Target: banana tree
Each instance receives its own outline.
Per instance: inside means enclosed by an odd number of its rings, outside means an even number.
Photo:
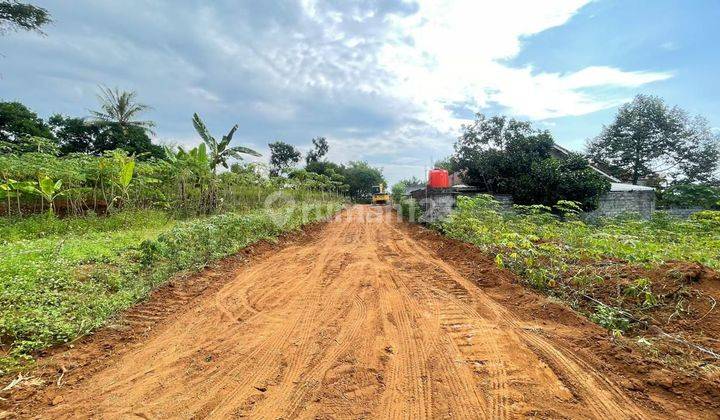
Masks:
[[[114,197],[109,207],[112,207],[115,203],[119,203],[118,207],[120,207],[124,204],[123,200],[129,200],[130,198],[129,193],[130,185],[133,179],[135,166],[135,161],[134,157],[129,157],[121,153],[115,153],[113,157],[119,168],[118,172],[111,181],[120,191],[120,195]]]
[[[215,174],[218,164],[228,169],[228,158],[235,158],[241,160],[243,154],[259,157],[262,155],[250,148],[239,146],[229,147],[233,137],[238,128],[237,124],[218,142],[210,133],[206,126],[196,112],[193,116],[193,123],[194,127],[202,139],[208,150],[208,155],[211,169]]]
[[[39,194],[44,200],[48,201],[49,205],[49,214],[53,214],[55,209],[54,203],[57,198],[65,194],[67,191],[61,191],[62,185],[62,180],[53,181],[52,179],[47,176],[38,176],[38,187],[33,186],[32,189],[35,193]]]
[[[195,192],[197,192],[197,202],[198,208],[203,208],[208,201],[207,195],[211,194],[213,173],[210,167],[210,162],[207,152],[207,147],[203,142],[200,145],[192,149],[186,151],[183,147],[178,147],[176,151],[166,148],[166,163],[169,167],[171,176],[177,183],[180,195],[180,205],[183,210],[188,210],[187,206],[192,200]]]

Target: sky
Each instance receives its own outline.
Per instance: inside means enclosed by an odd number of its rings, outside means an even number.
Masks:
[[[720,37],[720,0],[295,0],[113,0],[33,0],[51,13],[54,23],[44,29],[45,36],[30,32],[0,36],[0,100],[20,101],[45,118],[55,113],[87,117],[97,104],[98,85],[136,91],[140,101],[153,107],[144,117],[155,121],[157,143],[192,145],[200,142],[191,125],[191,115],[197,111],[218,138],[239,123],[234,144],[255,148],[267,159],[269,142],[283,140],[307,152],[314,136],[328,137],[331,161],[364,160],[381,168],[390,183],[413,176],[422,178],[435,161],[449,155],[463,124],[471,121],[475,113],[500,114],[533,121],[538,128],[550,130],[559,145],[578,151],[612,119],[618,107],[638,93],[657,94],[668,102],[709,119],[713,127],[720,127],[720,54],[716,45]]]

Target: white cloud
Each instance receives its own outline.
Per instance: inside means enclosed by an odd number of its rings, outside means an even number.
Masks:
[[[604,66],[595,66],[564,74],[537,72],[530,67],[515,68],[502,61],[514,57],[521,51],[523,38],[566,23],[581,8],[591,0],[502,1],[496,2],[471,0],[451,1],[428,1],[421,2],[419,13],[410,17],[396,19],[397,36],[395,42],[389,42],[382,51],[380,62],[395,78],[389,87],[397,96],[405,97],[420,106],[420,117],[442,131],[457,129],[459,122],[446,107],[447,104],[464,103],[474,110],[496,103],[515,115],[537,119],[586,114],[617,105],[627,98],[590,93],[589,88],[635,87],[672,77],[670,73],[637,71],[631,72]],[[415,41],[412,45],[398,41],[409,36]]]

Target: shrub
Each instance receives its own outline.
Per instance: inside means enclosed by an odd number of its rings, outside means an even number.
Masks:
[[[416,200],[412,198],[405,198],[400,200],[396,206],[397,210],[403,218],[410,221],[415,222],[419,221],[422,214],[422,210],[420,206]]]
[[[657,206],[662,207],[691,208],[696,207],[707,209],[716,209],[720,207],[720,187],[716,187],[704,185],[688,184],[678,184],[658,192],[658,197]]]
[[[585,157],[576,153],[563,153],[562,158],[557,158],[557,149],[549,132],[541,130],[534,129],[530,123],[502,117],[487,118],[479,113],[476,120],[473,124],[463,127],[463,133],[455,144],[455,153],[452,158],[452,167],[463,175],[463,180],[469,184],[479,187],[490,193],[511,194],[517,204],[540,204],[551,206],[561,200],[569,200],[579,202],[586,211],[597,207],[599,197],[610,190],[610,183],[593,169]]]

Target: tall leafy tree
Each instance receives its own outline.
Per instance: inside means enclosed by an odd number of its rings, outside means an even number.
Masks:
[[[348,194],[355,202],[370,202],[372,195],[372,187],[386,182],[381,170],[371,166],[366,162],[362,161],[350,161],[344,169],[345,182],[349,185]]]
[[[61,154],[77,153],[92,154],[97,154],[103,150],[98,150],[97,139],[101,130],[99,126],[93,124],[89,124],[82,118],[67,117],[59,114],[55,114],[50,117],[48,122],[56,137],[58,138]]]
[[[636,184],[643,178],[661,176],[672,182],[678,181],[689,182],[704,182],[709,180],[717,168],[720,152],[718,135],[713,133],[707,121],[701,117],[690,117],[687,112],[677,107],[668,107],[660,97],[645,95],[638,95],[630,102],[620,107],[614,120],[610,125],[603,127],[601,134],[587,143],[587,151],[591,160],[606,167],[618,178]]]
[[[55,138],[48,125],[35,113],[19,102],[0,102],[0,152],[5,153],[22,153],[36,151],[48,151],[48,148],[54,148],[55,144]]]
[[[610,183],[589,166],[587,159],[577,153],[559,158],[554,155],[554,140],[548,131],[534,129],[530,123],[507,118],[503,116],[487,117],[479,113],[475,122],[463,127],[463,132],[455,145],[455,152],[449,165],[460,173],[467,184],[477,186],[490,193],[511,194],[517,204],[543,204],[551,206],[562,200],[571,200],[581,202],[586,209],[593,209],[597,204],[598,197],[610,189]]]
[[[313,172],[319,174],[331,176],[333,173],[338,174],[342,174],[344,170],[342,166],[337,164],[333,162],[325,161],[314,161],[306,164],[305,170],[309,172]]]
[[[166,155],[160,146],[153,144],[146,131],[139,127],[132,126],[124,128],[116,124],[99,124],[89,123],[83,118],[68,117],[57,114],[50,117],[48,121],[53,133],[59,140],[60,154],[81,153],[101,156],[106,151],[120,149],[137,156],[141,160],[151,157],[162,158]]]
[[[271,153],[270,156],[271,175],[276,176],[287,174],[300,160],[301,154],[295,147],[282,141],[276,141],[268,145]]]
[[[113,89],[101,86],[98,96],[100,103],[100,109],[96,111],[91,111],[95,123],[102,126],[115,125],[120,127],[124,130],[135,127],[151,133],[154,126],[153,121],[143,120],[138,120],[138,116],[151,108],[147,105],[143,104],[136,101],[137,94],[133,91],[121,91],[117,88]]]
[[[22,30],[41,31],[41,27],[48,24],[52,21],[49,12],[45,9],[28,3],[24,3],[14,0],[0,0],[0,34],[15,30]]]
[[[312,138],[313,149],[307,153],[306,158],[306,163],[309,164],[312,162],[318,162],[328,153],[329,149],[329,145],[325,137],[318,137],[313,139]]]
[[[196,112],[193,116],[193,126],[202,139],[208,150],[210,164],[213,172],[216,172],[217,166],[221,165],[227,169],[228,167],[228,159],[233,158],[241,160],[243,154],[259,157],[259,153],[249,148],[240,146],[229,146],[238,127],[238,125],[233,126],[228,133],[218,142],[210,133],[206,126]]]

